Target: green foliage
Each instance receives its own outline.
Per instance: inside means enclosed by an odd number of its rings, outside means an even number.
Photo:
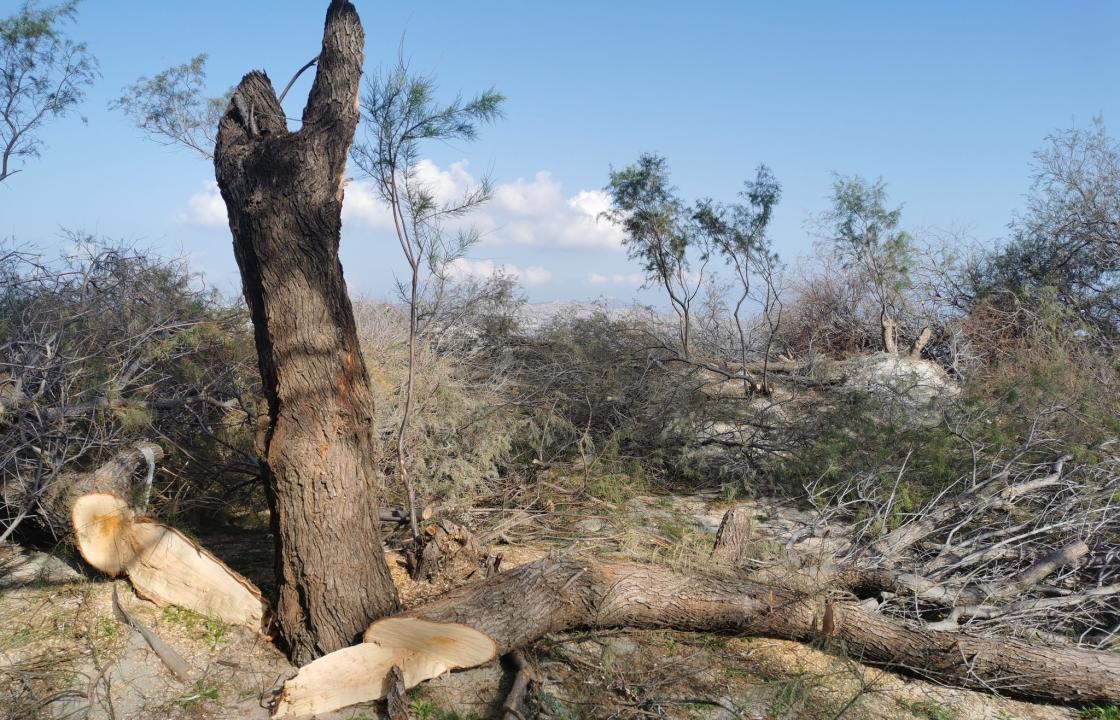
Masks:
[[[205,678],[196,681],[191,691],[189,691],[178,697],[173,703],[185,709],[197,707],[207,702],[218,702],[220,698],[220,688],[214,680]]]
[[[208,56],[199,54],[186,63],[172,67],[150,78],[142,77],[122,91],[122,95],[110,103],[109,107],[120,110],[151,138],[165,144],[180,144],[209,159],[212,155],[219,121],[229,101],[230,93],[220,97],[208,97],[205,92],[205,64]]]
[[[523,422],[509,402],[509,388],[503,373],[502,349],[509,328],[501,329],[483,321],[468,323],[469,333],[462,328],[433,329],[419,337],[414,379],[415,405],[405,449],[409,472],[422,480],[425,499],[466,497],[485,490],[496,482],[513,455],[513,440]],[[405,400],[401,388],[408,375],[408,319],[404,310],[390,305],[361,302],[354,304],[359,336],[370,374],[376,427],[399,428]],[[502,301],[492,298],[494,304],[482,303],[486,313],[502,315],[512,312]],[[392,475],[385,485],[392,496],[402,488]],[[467,302],[455,305],[455,314],[460,321]],[[515,297],[505,297],[511,304],[519,302]],[[463,345],[454,339],[463,335]]]
[[[420,154],[422,146],[431,141],[473,140],[480,125],[499,119],[505,97],[491,88],[466,102],[460,97],[445,105],[435,100],[435,84],[431,77],[412,75],[403,58],[391,72],[369,80],[361,111],[370,141],[354,145],[350,156],[355,164],[374,180],[379,195],[391,211],[397,238],[410,270],[409,280],[398,284],[398,292],[408,305],[409,319],[407,339],[408,355],[397,433],[397,465],[399,479],[406,488],[410,509],[416,506],[416,494],[410,470],[409,446],[416,390],[417,343],[423,331],[420,305],[428,299],[430,312],[438,312],[452,265],[477,241],[478,233],[472,229],[461,230],[452,236],[445,231],[445,221],[461,217],[488,200],[492,191],[488,177],[453,199],[441,198],[433,181],[424,177]],[[418,532],[413,521],[413,535]]]
[[[741,273],[769,254],[770,243],[766,234],[774,209],[781,197],[781,187],[771,170],[765,164],[757,167],[755,180],[744,182],[744,189],[738,194],[744,202],[726,206],[707,200],[698,202],[693,215],[703,231],[711,238],[712,246],[734,267]]]
[[[908,705],[904,705],[912,714],[932,720],[957,720],[957,715],[945,707],[941,705],[931,702],[916,702]]]
[[[1087,707],[1083,709],[1079,712],[1078,717],[1084,720],[1120,720],[1120,707],[1112,704],[1107,705],[1099,705]]]
[[[607,189],[614,205],[605,215],[621,226],[625,234],[625,243],[632,258],[640,261],[652,281],[671,282],[673,277],[687,267],[687,251],[696,240],[695,228],[690,222],[690,214],[670,182],[667,160],[663,157],[647,153],[640,156],[638,162],[619,171],[611,170]]]
[[[545,691],[541,691],[536,694],[537,701],[540,705],[543,716],[557,720],[584,720],[585,716],[578,705],[570,705],[560,698]]]
[[[25,0],[16,13],[0,20],[0,107],[4,108],[0,131],[0,182],[21,170],[13,166],[16,160],[38,157],[42,146],[38,133],[45,122],[68,114],[84,99],[86,90],[99,75],[97,62],[85,44],[72,41],[63,34],[61,26],[76,17],[79,0],[70,0],[55,6],[41,8],[36,0]]]
[[[1051,135],[1035,155],[1033,183],[1026,212],[1012,223],[1012,237],[1004,246],[979,258],[964,272],[962,302],[971,311],[986,303],[1009,312],[1017,307],[1034,310],[1051,298],[1069,310],[1070,328],[1100,339],[1103,347],[1112,348],[1120,335],[1120,212],[1120,143],[1108,134],[1104,121],[1097,117],[1089,128],[1072,128]]]
[[[421,175],[421,149],[430,141],[447,142],[476,139],[480,125],[491,123],[501,117],[505,97],[492,88],[468,100],[458,97],[445,105],[436,100],[436,86],[433,77],[412,74],[403,59],[391,72],[370,77],[362,103],[362,114],[369,142],[355,144],[351,157],[361,170],[375,181],[380,198],[391,208],[400,245],[417,281],[423,266],[438,277],[448,263],[461,256],[478,237],[473,231],[464,231],[453,237],[445,236],[442,224],[446,220],[464,215],[491,197],[491,183],[484,177],[476,187],[467,189],[460,198],[450,199],[438,197],[434,185]],[[416,304],[416,291],[413,287],[410,303]]]
[[[180,509],[189,509],[207,497],[228,497],[231,485],[242,488],[242,496],[255,488],[245,482],[247,472],[255,473],[249,419],[257,385],[252,339],[245,314],[202,287],[183,261],[164,259],[134,248],[103,243],[76,232],[69,236],[72,252],[56,261],[16,248],[0,254],[0,332],[10,339],[4,360],[4,394],[9,404],[0,418],[0,447],[4,448],[0,479],[5,485],[35,475],[37,465],[77,472],[96,464],[121,445],[140,439],[160,439],[167,453],[159,468],[152,494],[157,509],[167,511],[162,498],[175,497]]]
[[[621,170],[611,170],[606,190],[612,198],[612,206],[601,215],[621,227],[629,256],[641,263],[648,283],[662,287],[678,319],[679,348],[686,358],[690,354],[691,306],[703,284],[705,268],[711,253],[707,235],[701,231],[694,213],[684,205],[670,181],[666,158],[646,153],[636,163]]]
[[[1028,432],[1046,430],[1062,440],[1065,451],[1084,461],[1093,461],[1095,451],[1090,450],[1118,433],[1120,412],[1120,368],[1113,357],[1100,352],[1083,332],[1073,310],[1052,293],[1044,293],[1032,308],[1006,310],[990,303],[978,306],[963,325],[972,340],[985,348],[984,363],[969,376],[966,388],[968,395],[990,410],[990,421],[976,429],[982,439],[995,445],[1013,445]]]
[[[898,295],[907,286],[912,262],[912,241],[909,235],[898,227],[901,219],[901,207],[888,210],[886,184],[880,179],[872,183],[858,176],[837,176],[833,184],[832,210],[824,217],[830,228],[833,242],[840,257],[847,267],[857,267],[866,274],[872,283],[881,305],[888,308],[897,302]]]
[[[789,677],[772,681],[768,685],[771,696],[767,711],[771,716],[780,717],[797,717],[801,711],[813,703],[812,688],[812,679],[800,672],[796,672]]]
[[[515,454],[528,462],[535,458],[542,462],[577,460],[586,463],[600,457],[599,472],[604,474],[621,473],[636,477],[641,467],[643,483],[647,472],[659,472],[652,453],[674,441],[666,439],[670,419],[665,411],[668,402],[685,412],[691,396],[672,385],[660,360],[669,355],[664,348],[652,347],[646,329],[638,317],[618,318],[599,308],[590,317],[556,316],[535,332],[531,342],[518,343],[514,358],[520,391],[532,402],[524,402],[527,421],[514,446]]]
[[[481,720],[481,716],[474,713],[461,714],[457,712],[443,709],[432,701],[424,698],[411,698],[409,708],[411,715],[417,720]]]
[[[39,9],[37,1],[26,0],[15,15],[0,20],[0,39],[7,45],[22,42],[50,39],[55,40],[61,39],[58,26],[61,21],[74,20],[80,0],[72,0],[49,8]]]
[[[870,473],[875,474],[883,498],[893,494],[895,515],[889,522],[895,527],[905,513],[914,511],[933,495],[956,481],[970,471],[972,457],[967,443],[943,425],[931,426],[908,422],[890,399],[854,391],[833,404],[815,409],[813,426],[802,426],[799,446],[789,457],[773,461],[774,476],[784,492],[795,494],[803,487],[819,480],[826,486],[841,487]],[[898,472],[905,462],[907,468],[903,478],[899,479]]]

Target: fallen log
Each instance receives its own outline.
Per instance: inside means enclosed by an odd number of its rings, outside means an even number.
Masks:
[[[107,461],[90,472],[64,472],[47,487],[38,501],[37,513],[41,523],[57,537],[68,535],[72,530],[71,511],[76,500],[84,495],[95,493],[108,493],[126,500],[131,504],[135,493],[134,475],[154,469],[154,465],[164,457],[164,451],[158,444],[140,441],[119,451]]]
[[[705,632],[723,632],[798,640],[821,637],[821,598],[741,579],[687,575],[651,565],[543,559],[473,584],[456,588],[436,601],[369,625],[361,644],[331,653],[306,665],[284,685],[274,705],[273,718],[303,718],[385,696],[390,668],[400,666],[408,688],[452,669],[478,666],[529,644],[547,634],[579,628],[655,628]],[[918,625],[881,616],[855,602],[832,602],[828,636],[856,660],[901,670],[947,684],[1050,701],[1086,703],[1120,701],[1120,656],[1112,653],[1032,644],[1017,639],[932,631]]]
[[[196,543],[177,531],[151,519],[137,517],[122,498],[106,493],[91,493],[77,498],[72,509],[72,521],[78,548],[82,556],[90,565],[111,577],[127,576],[139,595],[161,606],[177,605],[229,623],[263,630],[268,606],[259,590],[250,582]]]
[[[154,443],[140,442],[122,450],[92,472],[63,474],[39,500],[39,514],[43,523],[59,535],[63,527],[72,530],[78,550],[88,564],[111,577],[127,576],[136,592],[141,596],[161,606],[173,604],[231,623],[262,630],[267,613],[267,605],[259,590],[250,582],[183,534],[151,519],[137,515],[132,506],[134,491],[133,477],[140,469],[150,474],[156,461],[163,457],[163,450]]]

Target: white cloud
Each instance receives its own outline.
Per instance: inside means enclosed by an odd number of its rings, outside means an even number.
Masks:
[[[486,279],[497,274],[510,275],[526,285],[540,285],[548,282],[552,276],[551,272],[540,266],[530,266],[523,268],[508,264],[497,264],[490,260],[477,260],[465,258],[457,258],[448,265],[447,274],[454,279],[462,279],[471,278]]]
[[[392,215],[388,207],[377,195],[373,181],[351,181],[345,186],[342,213],[343,224],[354,223],[362,225],[369,229],[376,230],[389,230],[393,229]]]
[[[529,266],[521,270],[517,269],[514,265],[513,269],[526,285],[538,285],[546,283],[551,279],[552,273],[541,266]]]
[[[622,233],[618,227],[598,216],[610,206],[609,197],[601,190],[582,190],[566,198],[560,185],[548,171],[540,171],[529,181],[522,179],[496,187],[492,201],[480,210],[494,228],[483,235],[483,242],[494,245],[511,244],[549,246],[568,248],[589,248],[620,249],[622,245]]]
[[[197,225],[207,227],[228,227],[227,214],[225,204],[220,194],[216,181],[210,180],[205,182],[202,191],[192,194],[187,201],[187,209],[178,215],[177,221],[184,224]]]
[[[645,277],[640,273],[615,273],[608,275],[592,272],[587,277],[588,282],[595,285],[605,285],[609,284],[619,286],[623,286],[636,288],[641,286],[645,281]]]
[[[569,197],[548,171],[540,171],[530,180],[523,179],[495,185],[492,199],[464,217],[445,223],[449,231],[470,227],[479,231],[481,245],[519,245],[586,249],[593,248],[618,249],[622,247],[622,233],[617,227],[598,216],[611,205],[607,194],[599,190],[582,190]],[[456,162],[444,169],[427,159],[419,161],[416,170],[418,179],[431,188],[438,201],[454,202],[477,184],[465,161]],[[374,231],[392,228],[390,214],[375,194],[373,186],[369,181],[357,181],[347,187],[343,212],[344,221],[354,222]]]

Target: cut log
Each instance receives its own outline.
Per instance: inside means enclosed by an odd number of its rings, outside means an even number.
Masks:
[[[410,688],[453,669],[475,667],[497,658],[496,645],[489,636],[468,626],[454,623],[430,622],[414,618],[394,617],[375,622],[367,630],[361,644],[330,653],[301,668],[298,674],[285,684],[274,709],[274,718],[297,718],[310,717],[361,702],[384,698],[393,687],[392,668],[399,667],[406,687]]]
[[[885,352],[892,354],[897,353],[897,343],[896,339],[897,327],[895,320],[888,315],[884,309],[881,313],[881,337],[882,347]]]
[[[273,717],[302,718],[385,696],[389,668],[401,664],[408,687],[455,667],[472,667],[526,645],[547,634],[578,628],[657,628],[705,632],[727,632],[807,641],[818,637],[820,598],[742,579],[687,575],[658,567],[627,563],[542,559],[480,582],[455,589],[434,602],[370,625],[363,644],[326,655],[301,669],[284,687]],[[1010,638],[972,636],[961,633],[931,631],[906,622],[884,617],[853,602],[832,602],[831,636],[855,659],[920,675],[942,683],[1051,701],[1087,703],[1120,701],[1120,655],[1066,647],[1042,646]]]
[[[481,547],[476,537],[466,528],[445,520],[440,520],[425,527],[420,538],[407,549],[405,554],[410,576],[415,580],[432,580],[438,576],[447,576],[458,579],[460,583],[468,580],[481,570],[485,571],[489,556]]]
[[[380,509],[379,514],[380,522],[387,524],[394,524],[399,525],[410,523],[410,516],[407,508],[395,507],[389,507]],[[434,509],[431,505],[427,505],[418,515],[419,519],[426,521],[430,519],[434,513]]]
[[[164,451],[158,444],[141,441],[118,452],[109,460],[92,471],[82,473],[64,472],[47,487],[35,504],[40,523],[57,538],[68,535],[72,529],[71,512],[77,498],[94,493],[106,493],[130,500],[134,493],[133,478],[164,457]]]
[[[76,499],[71,509],[71,521],[78,549],[88,564],[111,577],[121,576],[128,566],[136,562],[135,552],[131,542],[131,530],[134,519],[133,513],[127,502],[114,495],[106,493],[94,493]]]
[[[127,576],[138,594],[162,606],[174,604],[231,624],[244,625],[262,631],[267,608],[264,598],[255,586],[196,543],[175,530],[152,520],[137,517],[123,498],[106,493],[93,493],[78,498],[72,506],[72,523],[80,553],[90,565],[112,577]]]

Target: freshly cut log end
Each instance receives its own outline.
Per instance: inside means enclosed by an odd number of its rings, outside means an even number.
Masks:
[[[117,577],[126,572],[128,567],[135,561],[135,552],[131,537],[134,515],[127,503],[117,496],[105,493],[91,493],[78,498],[72,506],[71,517],[79,551],[84,559],[93,567],[112,577]]]
[[[228,623],[262,629],[266,607],[264,598],[256,587],[217,558],[174,529],[152,521],[140,520],[132,524],[132,539],[136,560],[127,569],[128,576],[139,594],[159,605],[175,604]]]
[[[257,588],[214,556],[174,529],[148,519],[137,519],[133,511],[123,499],[108,493],[91,493],[77,498],[72,507],[72,521],[80,554],[94,568],[113,577],[127,575],[138,594],[160,605],[177,605],[231,624],[244,625],[262,630],[267,604]]]
[[[308,718],[355,704],[384,698],[392,686],[389,677],[392,668],[397,665],[402,671],[405,687],[410,688],[454,669],[476,667],[497,657],[497,644],[487,635],[463,624],[434,622],[406,617],[395,617],[380,620],[370,625],[363,637],[364,643],[328,654],[302,667],[296,676],[286,682],[273,711],[273,718],[297,719]]]

